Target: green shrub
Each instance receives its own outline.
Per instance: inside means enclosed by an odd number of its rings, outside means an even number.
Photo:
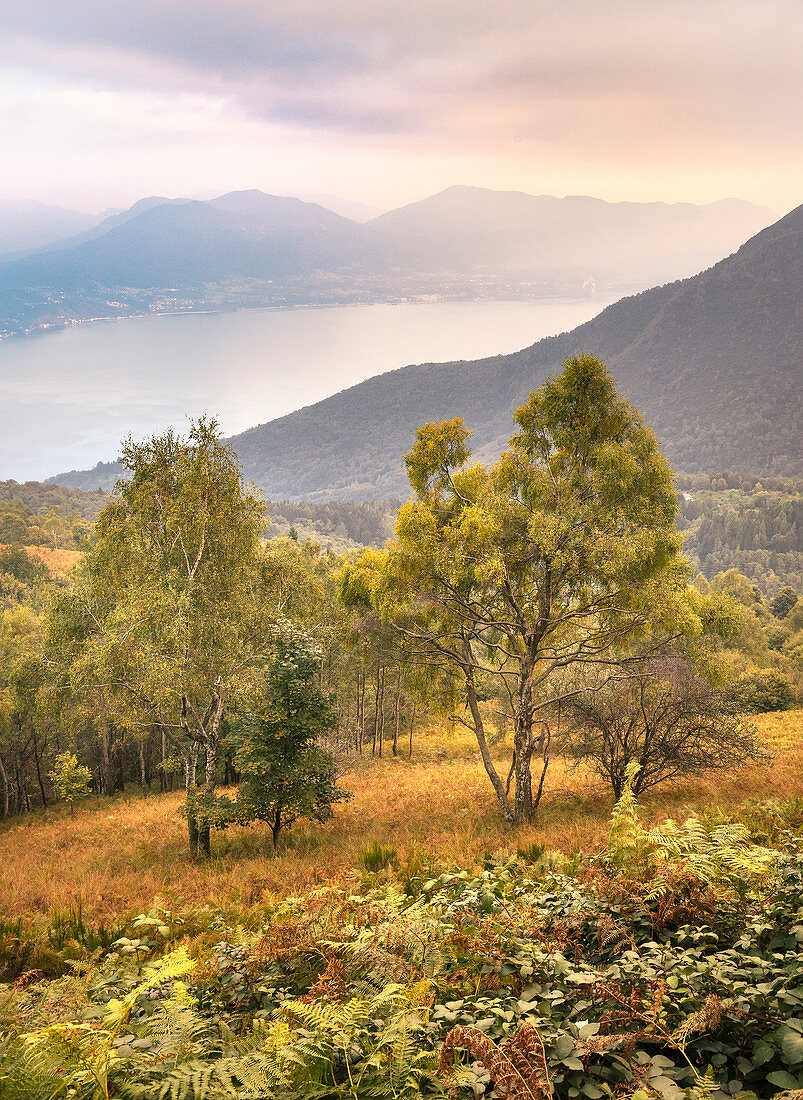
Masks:
[[[89,768],[79,764],[75,753],[65,752],[57,755],[53,770],[49,773],[57,798],[67,802],[72,813],[75,802],[86,797],[90,794],[89,786],[92,776]]]
[[[797,701],[795,692],[788,680],[775,670],[760,670],[753,674],[740,677],[734,687],[734,700],[740,708],[751,713],[762,713],[785,710],[795,708]]]
[[[360,862],[366,871],[376,873],[393,864],[397,857],[397,849],[392,846],[384,847],[378,839],[373,839],[366,847],[360,855]]]
[[[398,871],[406,897],[416,898],[421,895],[424,883],[433,877],[435,865],[434,857],[416,844],[413,843]]]
[[[775,845],[794,835],[799,835],[803,830],[803,798],[795,795],[785,799],[776,799],[750,802],[740,810],[742,820],[749,830],[751,838],[758,843]]]
[[[56,951],[62,951],[67,943],[76,942],[91,952],[99,949],[107,953],[125,930],[121,927],[107,929],[104,924],[94,925],[88,924],[84,921],[81,902],[64,910],[55,909],[46,933],[50,946]]]
[[[517,854],[520,859],[526,863],[537,864],[544,854],[546,846],[534,840],[531,844],[517,847]]]

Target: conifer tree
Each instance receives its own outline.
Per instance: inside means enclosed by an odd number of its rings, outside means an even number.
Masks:
[[[267,696],[261,711],[236,722],[231,735],[235,750],[235,765],[243,778],[236,802],[231,803],[231,818],[241,824],[262,820],[270,823],[274,849],[282,831],[301,818],[322,822],[332,817],[332,805],[350,796],[336,785],[335,767],[331,757],[316,744],[317,737],[334,723],[335,715],[331,701],[315,683],[321,662],[321,651],[307,634],[286,624],[276,635],[275,650],[269,671]]]

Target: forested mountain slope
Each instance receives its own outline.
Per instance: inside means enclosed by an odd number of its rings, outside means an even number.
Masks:
[[[623,299],[572,332],[540,341],[522,352],[475,361],[410,366],[373,378],[318,403],[233,437],[248,478],[273,499],[378,500],[407,495],[407,486],[402,459],[421,423],[460,415],[474,431],[473,445],[479,458],[491,457],[503,447],[512,431],[511,410],[568,356],[582,350],[598,352],[609,362],[620,385],[653,425],[673,465],[684,472],[726,470],[792,476],[803,472],[803,436],[799,417],[803,351],[803,206],[748,241],[737,253],[697,276]],[[52,480],[86,489],[113,484],[120,468],[103,463],[94,470],[60,475]]]
[[[711,581],[717,573],[734,568],[754,581],[765,595],[772,598],[786,584],[803,593],[803,480],[729,474],[721,475],[692,474],[678,476],[680,510],[679,525],[684,534],[684,551],[695,569]],[[111,498],[104,490],[85,491],[47,483],[0,481],[0,543],[35,544],[71,549],[84,546],[88,533],[87,523],[76,522],[78,517],[92,523]],[[368,545],[380,546],[392,536],[400,500],[297,502],[268,500],[269,537],[289,536],[318,543],[323,549],[341,552]]]
[[[512,431],[511,410],[568,356],[582,350],[599,352],[610,364],[619,383],[654,426],[672,464],[685,471],[728,469],[794,475],[803,471],[803,439],[799,417],[801,372],[803,368],[803,210],[802,206],[746,243],[736,254],[695,277],[623,299],[571,333],[541,341],[518,353],[471,362],[411,366],[379,376],[316,404],[235,437],[233,441],[249,476],[271,497],[381,499],[406,492],[402,458],[421,423],[460,415],[475,432],[473,446],[482,458],[498,452]]]

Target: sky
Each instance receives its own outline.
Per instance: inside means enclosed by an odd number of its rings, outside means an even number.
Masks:
[[[276,195],[327,192],[388,210],[458,183],[541,194],[590,194],[607,200],[708,202],[731,196],[755,201],[782,215],[803,201],[803,2],[793,0],[292,0],[14,0],[0,12],[0,136],[3,152],[0,199],[33,199],[89,211],[126,206],[144,195],[202,195],[255,187]]]

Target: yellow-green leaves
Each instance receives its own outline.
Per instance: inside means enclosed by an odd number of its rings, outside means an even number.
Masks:
[[[405,459],[411,485],[420,498],[441,494],[449,489],[452,471],[466,463],[470,452],[467,442],[472,432],[465,428],[461,418],[439,423],[428,423],[418,430],[415,444]]]
[[[468,432],[459,419],[422,427],[406,462],[416,497],[400,510],[395,539],[380,555],[369,551],[347,573],[343,587],[351,602],[373,607],[403,635],[422,663],[448,665],[465,680],[465,698],[487,770],[506,814],[508,799],[487,752],[476,695],[477,684],[489,685],[506,710],[512,709],[517,742],[516,788],[529,787],[529,761],[536,743],[537,716],[553,702],[549,687],[567,666],[614,660],[633,638],[669,629],[699,631],[699,621],[684,595],[687,569],[680,554],[673,475],[638,411],[620,397],[604,364],[589,354],[568,359],[561,374],[533,392],[514,417],[520,431],[494,466],[469,465]],[[516,820],[531,815],[530,794],[517,795]]]

